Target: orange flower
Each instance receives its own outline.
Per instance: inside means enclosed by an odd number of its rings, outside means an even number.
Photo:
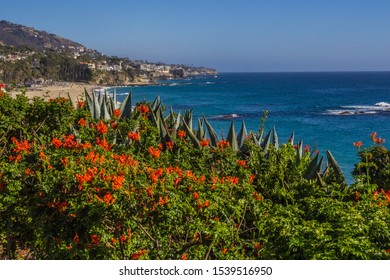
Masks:
[[[131,257],[132,260],[138,260],[141,256],[147,252],[147,250],[140,250],[137,252],[132,254]]]
[[[61,139],[60,141],[59,139],[55,137],[52,139],[52,143],[57,149],[61,147],[62,145]]]
[[[165,196],[163,199],[160,195],[159,200],[158,204],[160,205],[164,205],[167,204],[169,200],[168,197],[169,196]]]
[[[310,152],[310,146],[309,145],[305,145],[304,152],[307,153],[305,152]]]
[[[199,199],[199,194],[196,192],[194,192],[193,195],[194,199],[197,200]]]
[[[98,245],[100,243],[100,239],[101,239],[98,235],[94,234],[91,236],[91,244]]]
[[[118,117],[122,116],[121,115],[121,113],[120,109],[115,109],[113,113],[113,116]]]
[[[100,120],[100,121],[97,125],[96,123],[96,128],[100,134],[101,133],[103,135],[107,133],[108,130],[106,124],[102,122],[102,120]]]
[[[116,190],[117,189],[121,189],[124,181],[125,179],[125,177],[123,176],[119,176],[113,175],[111,179],[112,179],[112,188]]]
[[[254,248],[257,250],[261,250],[262,246],[260,242],[256,242],[254,245]]]
[[[222,254],[227,254],[225,253],[229,250],[226,248],[224,248],[221,250]]]
[[[103,199],[106,204],[110,205],[114,203],[115,202],[115,198],[113,197],[111,193],[106,193],[108,194],[105,194]]]
[[[78,147],[76,146],[78,145],[74,135],[71,134],[67,136],[63,136],[64,140],[63,146],[66,148],[70,149]]]
[[[45,160],[45,156],[44,152],[40,152],[39,155],[39,156],[41,160]]]
[[[377,133],[375,132],[374,132],[371,134],[371,138],[374,143],[376,141],[376,137]]]
[[[102,139],[98,138],[96,140],[96,144],[103,148],[107,151],[109,151],[113,145],[111,144],[110,146],[108,143],[106,140],[107,139],[100,140]]]
[[[20,142],[14,137],[12,137],[11,140],[16,147],[12,150],[16,153],[25,152],[29,153],[30,148],[31,150],[31,146],[30,144],[27,140],[21,141]]]
[[[84,106],[85,102],[83,101],[78,101],[77,106],[78,108],[82,108]]]
[[[25,175],[33,175],[34,173],[34,171],[28,168],[25,170]]]
[[[223,148],[221,149],[226,148],[230,146],[230,143],[229,142],[225,140],[222,140],[218,142],[218,147]]]
[[[87,125],[86,122],[84,118],[80,118],[78,122],[79,125],[83,127],[87,127],[85,126]]]
[[[258,192],[253,192],[253,196],[257,201],[261,201],[262,197],[261,194],[256,193]]]
[[[362,141],[357,141],[359,142],[354,142],[353,145],[359,149],[362,145]]]
[[[177,135],[179,138],[185,138],[186,136],[186,135],[185,131],[181,130],[178,130]]]
[[[167,141],[166,143],[166,147],[168,150],[172,150],[174,147],[174,143],[170,141]]]
[[[244,160],[237,160],[237,162],[236,163],[241,166],[244,167],[246,167],[246,161]]]
[[[158,149],[156,149],[152,146],[151,145],[148,149],[149,154],[153,156],[154,158],[158,159],[160,156],[161,151]]]
[[[68,165],[69,161],[68,157],[66,157],[60,160],[63,166],[66,167]]]
[[[145,104],[144,104],[137,106],[138,111],[143,114],[147,114],[149,111],[149,106]]]
[[[187,254],[185,253],[183,253],[181,257],[181,260],[187,260]]]
[[[140,139],[140,134],[137,132],[132,131],[128,133],[128,138],[134,141],[139,141]]]
[[[200,146],[205,147],[209,146],[210,140],[208,139],[202,139],[200,142]]]

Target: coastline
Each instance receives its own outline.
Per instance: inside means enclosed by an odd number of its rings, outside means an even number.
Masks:
[[[31,99],[35,97],[42,97],[46,99],[53,98],[61,97],[68,98],[68,94],[74,100],[78,100],[83,98],[84,90],[85,89],[90,93],[94,90],[109,88],[113,87],[113,86],[94,84],[75,82],[62,82],[55,85],[43,85],[27,88],[26,89],[26,97]],[[156,83],[130,83],[122,86],[128,87],[135,86],[145,86],[156,85]],[[10,92],[11,96],[15,96],[21,93],[21,89],[17,89]]]

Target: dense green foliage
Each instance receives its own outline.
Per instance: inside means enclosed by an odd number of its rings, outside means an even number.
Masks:
[[[327,168],[322,171],[322,162],[316,153],[291,139],[286,143],[279,143],[274,129],[265,137],[242,130],[237,135],[232,128],[226,140],[219,140],[212,130],[193,129],[191,113],[182,115],[171,112],[167,115],[158,104],[139,104],[131,111],[131,103],[124,102],[122,110],[112,110],[109,100],[86,96],[88,102],[75,104],[65,99],[43,100],[37,97],[31,102],[22,94],[14,98],[0,92],[0,238],[2,258],[71,259],[390,259],[390,195],[387,186],[388,154],[381,145],[369,148],[359,153],[363,161],[355,169],[356,182],[349,187],[345,184],[336,162],[329,152]],[[207,120],[199,121],[199,127],[208,127]]]

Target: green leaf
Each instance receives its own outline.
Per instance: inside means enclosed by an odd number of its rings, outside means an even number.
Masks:
[[[183,118],[183,125],[185,130],[187,134],[191,140],[195,147],[199,148],[201,147],[199,142],[197,138],[187,124]]]
[[[130,92],[126,97],[124,101],[122,103],[120,107],[121,115],[121,119],[127,119],[131,118],[132,112],[132,93]]]
[[[219,142],[218,137],[215,131],[205,117],[204,115],[203,118],[203,119],[209,134],[211,142],[211,146],[213,147],[217,147],[218,143]]]
[[[234,126],[234,120],[232,120],[229,132],[227,138],[227,140],[230,144],[234,151],[238,151],[238,147],[237,138]]]
[[[238,145],[241,150],[244,146],[245,141],[247,137],[247,131],[244,120],[242,121],[242,125],[239,133],[237,139],[238,137]]]

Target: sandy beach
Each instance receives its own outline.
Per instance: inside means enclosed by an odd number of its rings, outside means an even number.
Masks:
[[[37,96],[39,97],[50,98],[63,97],[68,98],[68,93],[72,99],[76,100],[82,97],[85,89],[90,93],[91,93],[93,89],[103,87],[97,84],[77,83],[72,83],[63,83],[56,85],[42,86],[27,88],[26,95],[27,97],[32,98]],[[11,95],[15,95],[20,93],[20,90],[11,91]]]

